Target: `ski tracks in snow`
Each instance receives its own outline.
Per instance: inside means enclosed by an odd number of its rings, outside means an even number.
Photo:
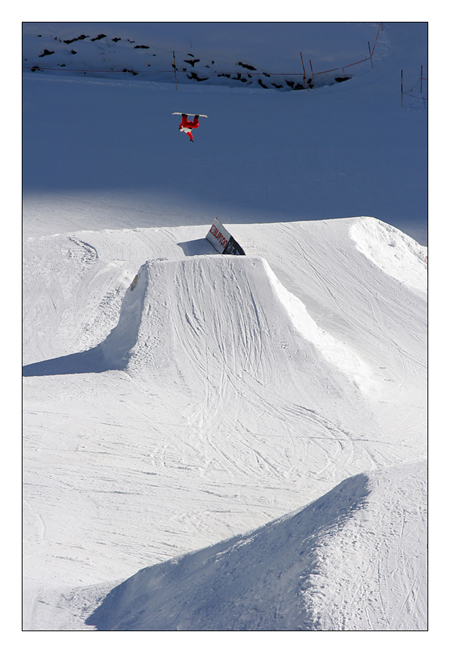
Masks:
[[[182,388],[191,398],[190,408],[183,409],[184,428],[180,430],[178,445],[196,442],[199,472],[204,479],[213,471],[221,470],[233,482],[249,484],[252,477],[269,479],[282,485],[288,478],[310,488],[317,479],[335,483],[360,463],[368,438],[357,443],[358,436],[336,424],[335,399],[330,402],[336,386],[347,383],[338,376],[329,376],[325,383],[321,376],[315,351],[299,337],[274,290],[261,259],[241,258],[197,257],[191,260],[154,262],[149,266],[148,319],[155,330],[156,324],[167,325],[160,342],[151,344],[149,340],[135,352],[133,369],[142,365],[144,350],[154,374],[164,369],[164,376],[171,385],[175,381],[174,394]],[[325,400],[324,405],[308,408],[303,406],[318,390]],[[372,457],[367,456],[367,466],[373,467]],[[175,369],[171,374],[166,365]]]
[[[370,480],[367,500],[348,522],[329,533],[319,554],[318,573],[313,578],[312,600],[315,613],[320,616],[316,625],[319,629],[346,630],[422,630],[426,628],[427,617],[426,600],[427,567],[426,560],[427,551],[426,502],[426,462],[404,465],[384,471],[378,471]]]
[[[383,424],[373,402],[382,399],[362,393],[350,376],[323,356],[320,338],[315,344],[305,338],[286,307],[260,254],[270,257],[260,243],[258,256],[230,257],[200,255],[183,258],[177,243],[187,235],[166,234],[159,244],[152,231],[88,234],[33,241],[32,253],[44,262],[36,279],[28,278],[27,296],[45,297],[44,286],[55,307],[50,339],[43,308],[36,300],[27,312],[27,328],[43,330],[42,344],[52,342],[47,355],[59,353],[56,338],[65,343],[63,353],[74,353],[89,321],[89,347],[102,341],[117,322],[122,301],[136,272],[135,261],[149,251],[155,256],[145,264],[149,276],[139,275],[144,302],[134,318],[137,338],[124,371],[106,370],[102,375],[69,375],[27,380],[27,389],[46,397],[46,415],[34,415],[28,394],[28,447],[33,433],[44,433],[49,446],[58,449],[58,475],[48,478],[57,495],[49,509],[39,496],[35,508],[52,528],[53,513],[70,498],[61,482],[71,474],[71,448],[76,452],[79,475],[73,478],[69,510],[78,511],[73,535],[89,540],[79,558],[67,547],[62,556],[72,556],[76,578],[90,578],[94,565],[105,580],[144,566],[253,528],[320,497],[340,481],[360,472],[390,465],[423,449],[416,438],[422,381],[418,373],[423,338],[418,324],[420,296],[410,297],[395,279],[386,285],[379,272],[368,278],[367,261],[360,253],[345,268],[341,257],[352,258],[342,239],[347,225],[332,230],[340,247],[327,243],[322,261],[314,226],[279,225],[279,251],[287,252],[282,261],[274,258],[292,291],[297,292],[318,326],[365,356],[371,371],[379,369],[378,378],[394,378],[399,387]],[[382,587],[388,584],[381,551],[375,560],[379,597],[387,606],[386,613],[400,625],[406,623],[424,579],[405,563],[403,605],[394,616]],[[414,411],[399,410],[398,403],[414,387]],[[38,447],[29,465],[39,474],[43,460]],[[60,286],[65,279],[72,296],[70,308]],[[364,584],[348,589],[346,600],[363,592]],[[369,629],[373,619],[369,606],[361,618]],[[72,325],[71,342],[64,342],[65,322]],[[157,259],[163,251],[178,252],[169,260]],[[102,558],[106,540],[112,553],[109,561]],[[53,262],[63,258],[59,279]],[[293,248],[282,238],[295,234]],[[61,399],[49,405],[56,387]],[[90,541],[93,519],[97,535]]]

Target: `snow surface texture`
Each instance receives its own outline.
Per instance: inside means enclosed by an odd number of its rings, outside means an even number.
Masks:
[[[111,591],[103,603],[86,621],[99,629],[124,630],[185,630],[310,629],[369,630],[373,627],[412,630],[420,628],[426,621],[426,516],[424,512],[424,500],[426,493],[426,466],[423,462],[369,475],[360,474],[344,481],[324,496],[299,512],[284,517],[244,536],[233,538],[220,544],[141,571]],[[376,531],[367,533],[366,522],[376,525]],[[346,609],[336,611],[336,604]],[[393,587],[387,594],[386,585]]]
[[[257,220],[256,177],[269,178],[270,163],[265,156],[249,168],[249,198],[230,220],[218,215],[248,254],[244,257],[219,256],[205,237],[216,213],[208,210],[215,193],[223,210],[219,182],[198,216],[195,195],[187,193],[180,211],[162,186],[159,197],[130,192],[131,186],[101,187],[108,176],[152,178],[157,169],[176,165],[176,153],[193,147],[176,132],[165,148],[155,146],[148,158],[129,146],[129,133],[115,142],[99,171],[83,149],[70,150],[91,126],[85,117],[109,106],[112,89],[131,125],[145,87],[130,83],[25,77],[24,121],[25,173],[24,226],[24,473],[24,628],[40,630],[91,629],[333,629],[418,630],[426,628],[426,248],[389,223],[370,217],[313,220],[285,219],[281,200],[277,220]],[[217,97],[245,122],[248,108],[271,98],[274,107],[296,93],[211,88],[186,92],[210,116],[204,99]],[[84,120],[62,121],[43,136],[32,132],[36,113],[57,97],[69,107],[75,98],[87,103]],[[147,89],[156,116],[176,109],[174,92],[162,84]],[[44,153],[58,142],[59,133],[71,152],[55,167]],[[343,102],[343,84],[325,89],[327,110]],[[175,182],[182,184],[186,154],[182,154]],[[221,158],[206,153],[205,188],[214,157]],[[83,164],[98,190],[85,186]],[[282,187],[294,189],[292,172]],[[361,85],[368,94],[370,70]],[[227,182],[237,181],[230,169]]]

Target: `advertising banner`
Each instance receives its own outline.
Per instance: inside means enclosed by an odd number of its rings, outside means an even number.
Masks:
[[[243,249],[225,228],[217,218],[215,218],[210,230],[205,238],[213,245],[218,252],[222,254],[241,255],[246,255]]]

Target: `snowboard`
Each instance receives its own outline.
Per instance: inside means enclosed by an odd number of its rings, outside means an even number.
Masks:
[[[199,117],[203,117],[207,118],[208,116],[204,114],[198,114],[186,113],[185,115],[189,116],[193,116],[198,115]],[[173,112],[172,115],[183,115],[183,113],[179,112]]]

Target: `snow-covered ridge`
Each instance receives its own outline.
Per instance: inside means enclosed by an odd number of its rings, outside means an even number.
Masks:
[[[426,499],[426,463],[420,462],[351,477],[308,506],[251,532],[141,571],[113,589],[86,622],[100,630],[359,630],[394,628],[398,630],[422,629],[426,627],[426,552],[427,530]],[[386,591],[389,582],[396,582],[394,595]],[[354,581],[353,570],[359,568],[362,581]],[[333,578],[331,586],[323,581]]]

